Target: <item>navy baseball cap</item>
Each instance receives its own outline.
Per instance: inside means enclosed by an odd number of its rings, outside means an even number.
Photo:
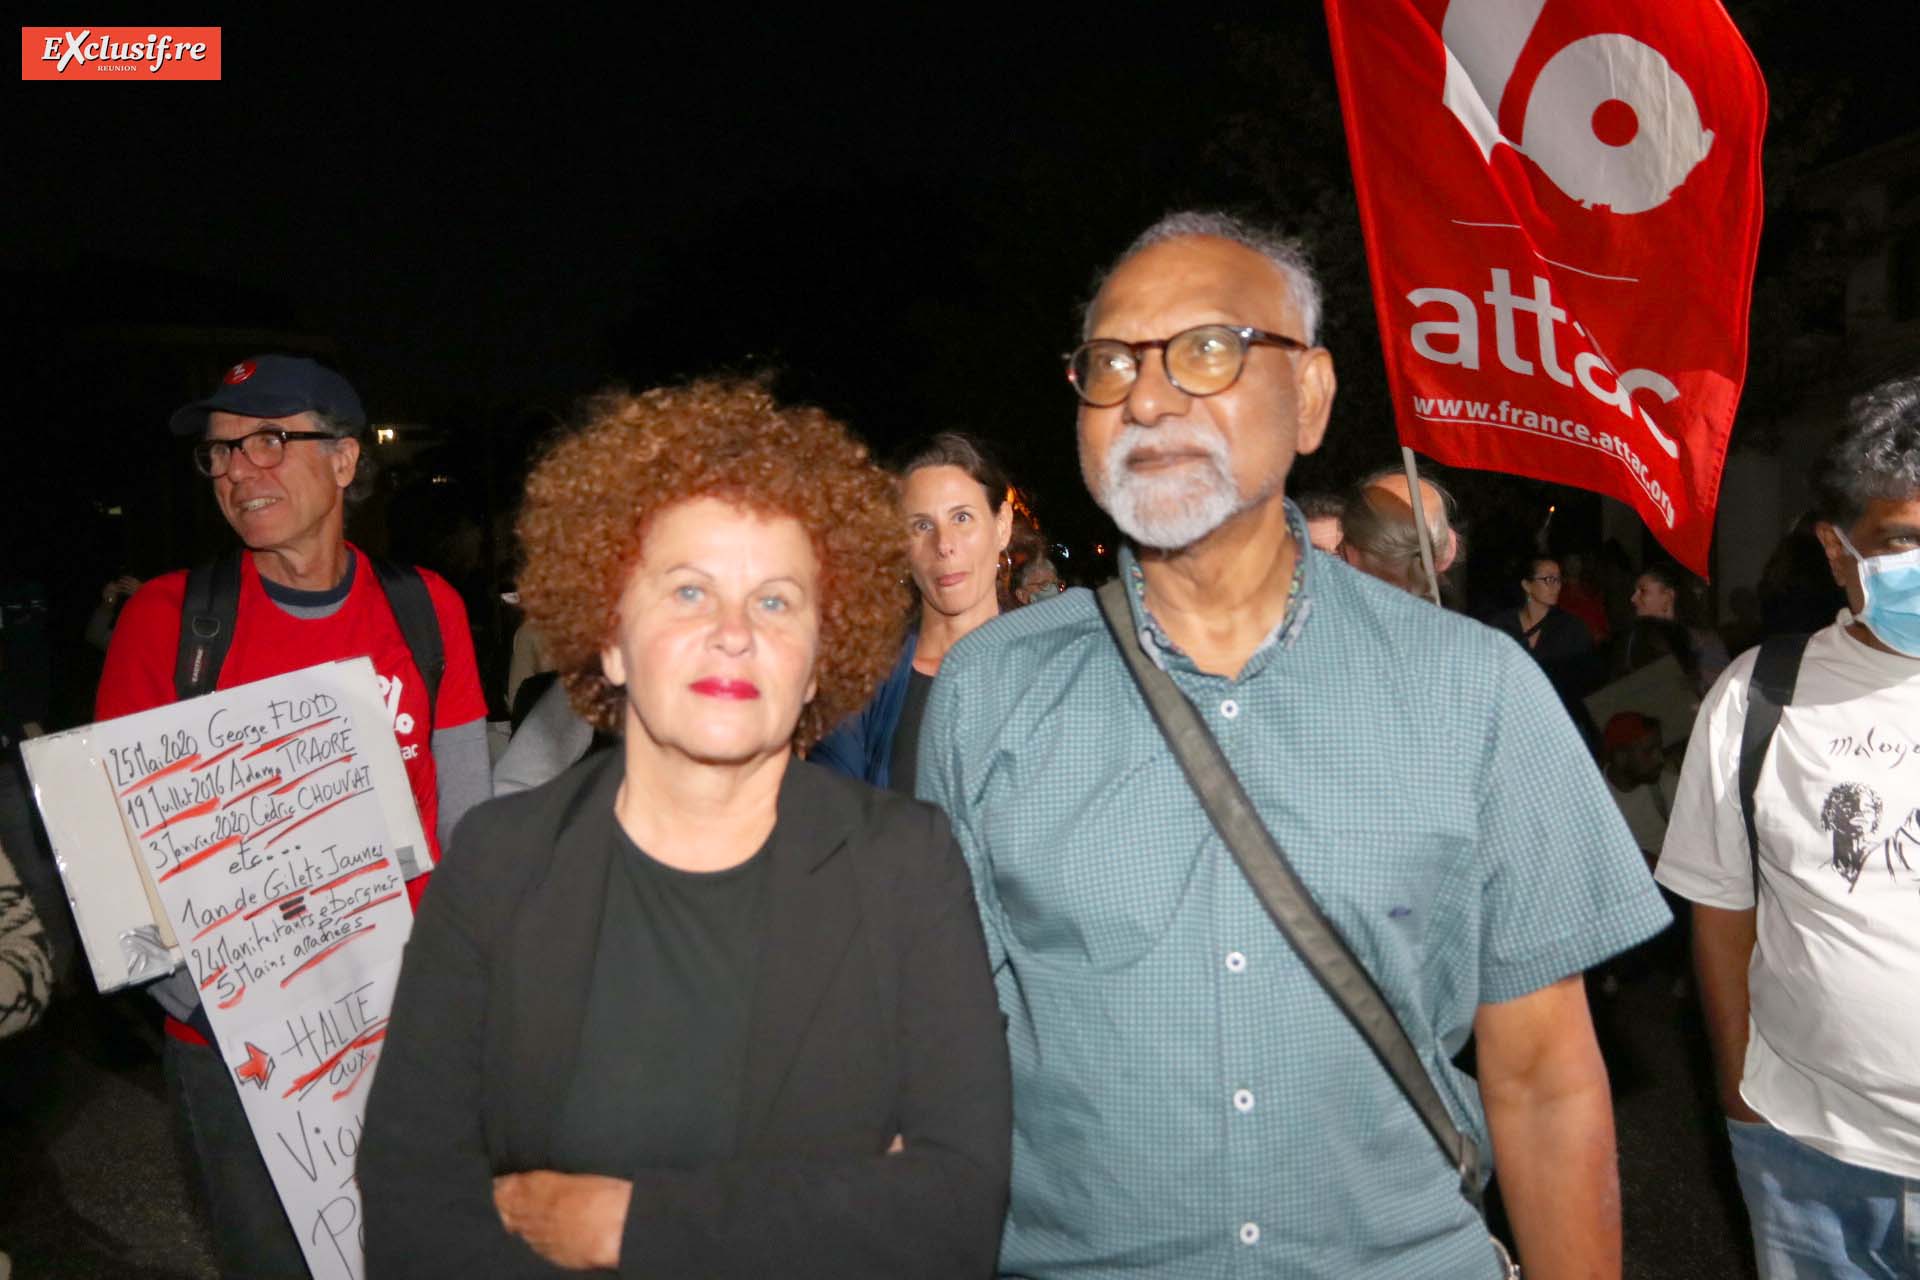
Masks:
[[[367,426],[365,412],[358,395],[342,375],[310,358],[266,353],[243,360],[226,370],[215,393],[175,411],[169,423],[176,436],[203,436],[211,411],[222,411],[257,418],[279,418],[302,412],[321,412],[357,432]]]

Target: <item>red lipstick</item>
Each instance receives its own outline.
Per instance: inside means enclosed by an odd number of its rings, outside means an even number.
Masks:
[[[705,678],[693,683],[690,688],[698,695],[716,698],[739,700],[752,700],[760,697],[760,690],[750,681],[715,678]]]

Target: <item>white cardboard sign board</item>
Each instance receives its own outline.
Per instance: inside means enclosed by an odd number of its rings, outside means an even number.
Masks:
[[[1663,747],[1686,743],[1690,735],[1699,699],[1694,686],[1673,656],[1665,656],[1609,684],[1583,699],[1597,729],[1603,729],[1612,716],[1623,711],[1633,711],[1660,720]]]
[[[158,978],[184,961],[140,850],[138,829],[129,833],[101,749],[100,732],[120,722],[114,720],[29,740],[22,745],[24,758],[97,988],[104,993]],[[371,734],[359,743],[357,758],[372,767],[377,804],[408,879],[427,868],[426,844],[397,747],[385,735]],[[390,717],[366,659],[319,665],[278,679],[334,671],[337,683],[331,690],[352,723],[371,727],[386,723]],[[143,714],[195,726],[189,733],[202,736],[212,711],[237,688]]]
[[[360,1203],[354,1170],[367,1085],[377,1061],[412,915],[404,881],[429,863],[417,813],[370,663],[365,658],[318,666],[27,743],[27,764],[97,981],[104,990],[164,974],[180,960],[197,988],[273,1179],[315,1277],[356,1279],[363,1274]]]

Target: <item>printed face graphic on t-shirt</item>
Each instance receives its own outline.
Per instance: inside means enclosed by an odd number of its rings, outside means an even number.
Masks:
[[[1832,833],[1833,847],[1832,867],[1846,879],[1851,893],[1869,859],[1877,852],[1883,856],[1889,876],[1895,873],[1895,859],[1905,870],[1913,870],[1906,851],[1909,845],[1920,844],[1920,811],[1907,814],[1900,827],[1876,845],[1869,841],[1880,828],[1885,805],[1879,795],[1868,785],[1842,782],[1828,793],[1818,818],[1821,828]]]

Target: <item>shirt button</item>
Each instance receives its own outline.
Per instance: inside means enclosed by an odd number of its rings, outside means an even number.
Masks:
[[[1231,973],[1237,974],[1244,972],[1247,966],[1247,957],[1238,950],[1227,953],[1224,961],[1226,969]]]
[[[1238,1231],[1239,1241],[1244,1245],[1251,1246],[1257,1244],[1260,1238],[1260,1229],[1257,1223],[1247,1222],[1241,1225]]]
[[[1231,1098],[1235,1109],[1243,1113],[1249,1112],[1254,1108],[1255,1102],[1254,1096],[1250,1090],[1242,1088],[1235,1091]]]
[[[1232,699],[1227,699],[1220,704],[1220,713],[1229,720],[1236,718],[1240,709],[1236,701]]]

